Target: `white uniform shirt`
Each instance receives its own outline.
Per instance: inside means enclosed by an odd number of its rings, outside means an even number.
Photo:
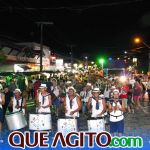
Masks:
[[[120,121],[124,119],[123,112],[120,110],[113,111],[115,110],[113,110],[110,114],[110,121],[112,122],[116,122]],[[114,102],[112,104],[113,108],[115,105],[119,106],[121,108],[122,107],[119,101],[118,101],[116,105]]]
[[[20,111],[21,108],[18,108],[17,110],[16,106],[18,101],[18,106],[21,106],[22,103],[22,106],[25,104],[23,103],[25,103],[23,98],[22,97],[18,100],[17,101],[15,97],[13,97],[13,112],[16,112]],[[25,109],[23,108],[22,109],[23,114],[25,114]],[[24,102],[22,102],[22,101],[23,101]]]
[[[102,99],[99,99],[98,101],[99,105],[99,109],[96,109],[96,100],[92,98],[91,102],[92,108],[92,113],[91,117],[97,117],[97,115],[101,113],[103,109],[103,106]],[[103,115],[102,114],[102,116],[103,116]]]
[[[50,113],[51,111],[50,112],[50,107],[44,108],[41,106],[47,106],[49,103],[49,93],[45,96],[44,97],[44,102],[43,99],[43,95],[42,97],[41,93],[39,93],[39,100],[40,106],[38,110],[38,113]]]
[[[79,112],[76,112],[72,115],[70,115],[70,112],[75,110],[78,109],[77,97],[77,95],[74,99],[70,100],[67,94],[66,99],[66,107],[67,113],[66,111],[65,116],[70,117],[79,117]],[[72,109],[70,106],[70,101],[72,101]]]

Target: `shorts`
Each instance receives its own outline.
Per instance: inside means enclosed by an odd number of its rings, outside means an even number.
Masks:
[[[110,133],[116,133],[114,132],[120,133],[124,133],[124,120],[123,120],[116,122],[111,122],[110,120]]]
[[[141,96],[133,96],[133,100],[140,100]]]
[[[0,122],[3,122],[3,110],[4,109],[0,108]]]
[[[128,99],[123,98],[122,100],[123,104],[124,102],[125,108],[127,108],[127,103]]]

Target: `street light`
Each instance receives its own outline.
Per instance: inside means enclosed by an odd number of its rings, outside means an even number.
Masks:
[[[149,53],[148,57],[149,59],[149,63],[148,72],[150,69],[150,46],[146,43],[143,41],[144,40],[139,37],[135,37],[134,39],[134,43],[138,44],[141,43],[146,47],[149,49],[148,55]]]
[[[137,44],[141,43],[146,46],[146,47],[150,49],[150,46],[146,43],[139,37],[135,37],[137,38],[134,38],[134,42]]]

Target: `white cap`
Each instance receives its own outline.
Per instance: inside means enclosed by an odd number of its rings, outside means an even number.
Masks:
[[[118,89],[114,89],[116,90],[113,90],[113,93],[118,92],[116,93],[120,93]]]
[[[14,93],[18,93],[16,92],[22,93],[20,89],[15,89]]]
[[[99,88],[95,88],[91,91],[94,92],[100,92]]]
[[[92,86],[92,84],[91,83],[87,83],[86,86]]]
[[[100,94],[100,98],[104,99],[105,98],[103,94]]]
[[[56,78],[52,78],[51,81],[56,81],[57,83],[57,79]]]
[[[112,86],[111,89],[116,89],[116,87],[114,86]]]
[[[46,84],[41,84],[39,88],[47,88]]]
[[[71,84],[72,82],[71,81],[67,81],[66,84]]]
[[[69,86],[71,87],[68,87],[68,91],[70,90],[74,90],[72,91],[76,92],[75,88],[73,86]]]

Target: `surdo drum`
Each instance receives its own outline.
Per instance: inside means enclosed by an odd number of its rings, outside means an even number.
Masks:
[[[51,130],[52,129],[52,125],[51,114],[49,113],[45,113],[43,114],[29,114],[29,129],[32,130]]]
[[[6,120],[8,127],[9,130],[18,130],[23,128],[27,126],[27,122],[25,118],[25,116],[24,116],[22,111],[18,111],[20,112],[16,112],[9,114],[5,115]]]
[[[88,127],[88,131],[91,132],[100,132],[105,130],[105,126],[104,119],[100,118],[89,118],[91,119],[87,120]]]
[[[77,131],[77,119],[73,118],[61,118],[57,120],[57,128],[58,132],[61,132],[64,136],[68,134],[70,132]]]

